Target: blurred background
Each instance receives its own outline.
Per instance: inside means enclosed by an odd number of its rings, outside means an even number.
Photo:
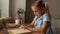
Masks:
[[[3,23],[2,19],[3,19],[7,20],[5,22],[7,23],[12,21],[13,22],[15,21],[13,20],[15,15],[16,15],[16,11],[17,12],[19,8],[22,8],[25,12],[22,16],[25,22],[25,23],[29,23],[34,19],[34,15],[31,9],[31,4],[35,1],[37,0],[0,0],[0,25],[2,25],[2,21]],[[50,12],[52,17],[51,23],[52,25],[51,24],[54,34],[59,34],[60,32],[60,0],[42,0],[46,2],[47,2],[49,9]],[[1,29],[2,26],[0,26]],[[11,18],[13,19],[10,19]],[[10,20],[10,21],[9,22],[9,20]]]

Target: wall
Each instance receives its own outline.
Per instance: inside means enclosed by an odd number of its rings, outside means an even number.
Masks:
[[[0,18],[1,16],[1,0],[0,1]]]
[[[1,2],[1,17],[9,17],[9,0],[0,0]]]
[[[12,16],[15,16],[17,11],[18,11],[19,7],[20,8],[24,9],[25,12],[26,8],[26,0],[10,0],[10,10],[12,14]]]
[[[0,1],[0,10],[1,8],[1,0]]]

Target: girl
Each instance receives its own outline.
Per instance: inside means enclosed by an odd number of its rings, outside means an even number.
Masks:
[[[46,5],[45,4],[43,1],[39,0],[37,1],[34,3],[33,3],[31,7],[33,12],[34,12],[35,17],[31,24],[27,25],[29,26],[23,26],[23,25],[19,28],[24,28],[29,30],[33,32],[35,33],[33,34],[54,34],[52,33],[51,24],[51,16],[48,9],[48,6]]]

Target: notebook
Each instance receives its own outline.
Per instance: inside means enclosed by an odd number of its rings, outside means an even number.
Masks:
[[[17,29],[8,30],[9,34],[19,34],[26,33],[30,33],[32,32],[26,29],[21,29],[17,28]]]

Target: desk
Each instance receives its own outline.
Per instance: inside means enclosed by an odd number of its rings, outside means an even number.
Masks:
[[[26,29],[10,29],[12,30],[8,30],[9,34],[31,34],[31,31],[30,31]]]

